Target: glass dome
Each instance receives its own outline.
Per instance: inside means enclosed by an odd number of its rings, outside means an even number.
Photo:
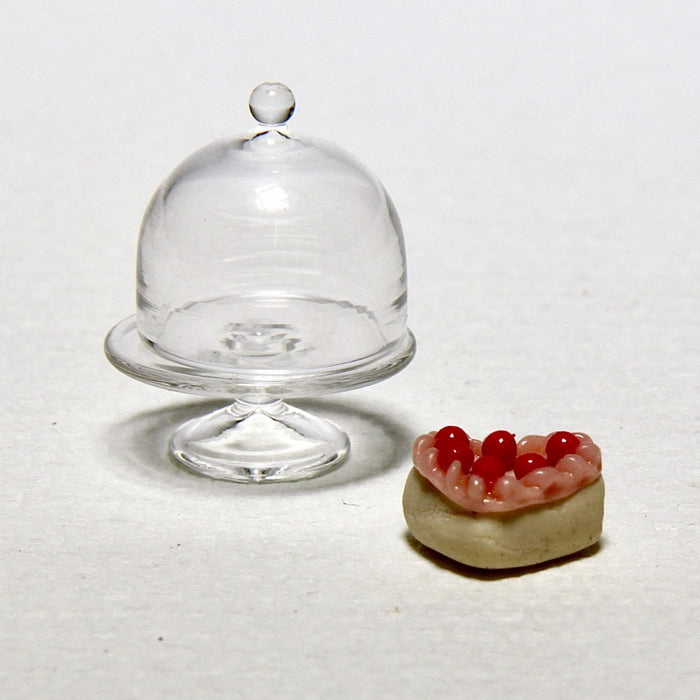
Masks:
[[[144,216],[138,248],[137,319],[139,333],[158,352],[181,363],[234,369],[252,380],[261,371],[332,376],[340,368],[372,366],[407,340],[406,271],[403,235],[395,208],[380,182],[355,158],[327,141],[290,134],[284,125],[294,108],[294,99],[288,88],[267,84],[255,89],[249,105],[261,127],[244,137],[210,144],[185,160],[157,190]],[[282,100],[277,112],[266,104]]]
[[[114,326],[105,340],[106,357],[120,370],[137,379],[172,390],[209,395],[225,394],[237,398],[231,406],[180,426],[171,440],[171,454],[189,469],[218,478],[240,481],[279,481],[312,477],[340,463],[348,455],[348,437],[334,425],[286,404],[280,399],[341,391],[380,381],[404,367],[414,355],[415,341],[407,327],[406,260],[401,224],[392,203],[381,183],[353,157],[329,142],[292,133],[285,124],[295,110],[294,96],[286,85],[265,82],[252,92],[248,106],[259,126],[244,136],[210,144],[187,158],[159,187],[145,212],[138,242],[137,277],[137,313]]]

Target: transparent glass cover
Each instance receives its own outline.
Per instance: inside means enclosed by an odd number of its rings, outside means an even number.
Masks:
[[[138,248],[137,311],[138,332],[163,356],[188,365],[223,367],[248,378],[261,371],[328,374],[349,365],[365,366],[386,355],[406,338],[406,273],[404,244],[399,219],[385,189],[356,159],[331,143],[292,134],[284,124],[294,110],[294,97],[287,87],[264,84],[251,94],[250,110],[261,125],[250,134],[233,140],[213,143],[187,158],[157,190],[144,216]]]

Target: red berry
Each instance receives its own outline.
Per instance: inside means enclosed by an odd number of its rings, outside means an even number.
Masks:
[[[574,454],[580,443],[580,439],[568,431],[558,431],[551,435],[545,446],[545,452],[550,465],[555,466],[562,457],[567,454]]]
[[[471,468],[470,473],[482,477],[486,485],[486,491],[491,492],[497,480],[506,473],[506,466],[502,460],[493,455],[484,455],[475,460]]]
[[[515,461],[514,469],[514,473],[517,478],[520,479],[535,469],[540,469],[549,466],[546,458],[541,454],[530,452],[518,456]]]
[[[498,430],[488,435],[484,440],[482,446],[482,455],[492,455],[499,458],[510,468],[515,460],[517,448],[514,434],[504,430]]]
[[[446,426],[437,432],[434,439],[434,446],[438,451],[437,462],[440,469],[446,471],[455,460],[459,460],[462,465],[463,471],[467,472],[473,461],[474,455],[470,445],[470,441],[468,435],[460,428],[456,426]]]

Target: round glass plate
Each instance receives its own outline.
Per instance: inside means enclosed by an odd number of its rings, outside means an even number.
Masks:
[[[354,389],[381,381],[397,372],[410,362],[415,352],[415,338],[408,329],[404,336],[394,343],[387,346],[379,353],[350,363],[302,371],[284,370],[263,370],[188,363],[160,354],[152,344],[144,340],[138,331],[134,314],[115,325],[105,339],[105,353],[110,362],[122,372],[140,381],[166,389],[193,394],[231,396],[257,401],[278,398],[296,398],[313,396]]]

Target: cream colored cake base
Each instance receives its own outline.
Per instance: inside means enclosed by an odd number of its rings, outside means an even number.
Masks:
[[[597,542],[601,536],[604,505],[604,484],[602,476],[573,495],[550,504],[530,507],[512,512],[473,515],[462,510],[442,495],[414,468],[409,473],[403,496],[404,515],[411,534],[424,545],[452,559],[469,566],[487,569],[498,569],[533,565],[577,552]]]

